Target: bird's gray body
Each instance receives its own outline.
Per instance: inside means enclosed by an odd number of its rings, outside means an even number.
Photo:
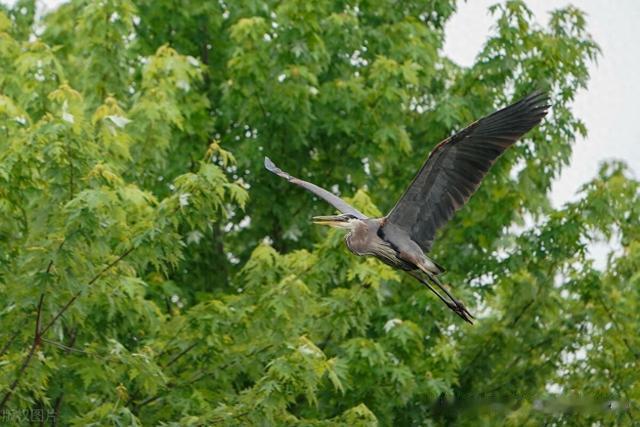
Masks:
[[[523,135],[539,123],[547,112],[547,98],[544,94],[535,92],[519,101],[493,113],[471,124],[461,131],[447,138],[435,147],[397,203],[387,216],[380,218],[370,218],[334,194],[310,182],[296,178],[278,168],[270,159],[265,158],[265,167],[273,173],[327,201],[343,214],[334,216],[314,217],[314,222],[350,230],[345,239],[346,246],[354,253],[361,256],[370,255],[393,267],[407,272],[426,286],[453,311],[470,324],[472,316],[461,302],[453,297],[446,286],[436,276],[445,270],[426,256],[431,249],[437,230],[446,224],[457,210],[463,206],[475,191],[491,166],[503,152],[511,146]]]
[[[397,226],[387,223],[386,218],[367,218],[361,220],[355,219],[353,228],[345,237],[345,243],[351,252],[360,256],[374,256],[386,264],[406,271],[426,269],[435,275],[440,274],[443,270],[425,255],[419,245],[411,239],[409,235]]]

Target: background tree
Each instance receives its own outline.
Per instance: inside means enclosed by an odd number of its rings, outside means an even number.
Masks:
[[[547,200],[550,184],[570,158],[573,137],[587,131],[569,109],[576,91],[587,86],[587,65],[599,55],[580,10],[570,7],[554,11],[545,25],[536,22],[523,1],[509,1],[492,8],[497,26],[472,67],[460,67],[442,54],[445,23],[455,11],[455,1],[298,1],[195,2],[107,0],[99,2],[72,0],[36,22],[35,1],[22,1],[0,12],[0,369],[0,414],[5,420],[38,409],[61,425],[239,425],[538,425],[633,424],[640,416],[639,352],[640,206],[637,184],[618,161],[606,164],[575,201],[555,210]],[[365,212],[378,215],[391,207],[435,143],[471,121],[538,87],[550,91],[553,106],[547,120],[499,161],[472,200],[442,232],[433,257],[450,269],[446,278],[480,319],[473,328],[462,324],[423,288],[374,260],[355,258],[343,248],[341,234],[312,228],[309,218],[328,209],[262,170],[262,158],[267,153],[289,170],[348,197]],[[589,244],[614,238],[621,248],[610,252],[605,270],[597,269],[586,253]]]

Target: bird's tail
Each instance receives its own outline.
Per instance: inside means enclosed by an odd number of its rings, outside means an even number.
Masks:
[[[407,272],[423,284],[430,290],[451,310],[468,323],[473,324],[474,317],[468,310],[463,303],[455,298],[446,288],[435,275],[429,272],[425,272],[425,278],[416,270]],[[444,294],[444,295],[437,291],[432,285],[432,284],[438,287]]]
[[[435,275],[438,275],[443,273],[447,270],[443,267],[430,258],[425,255],[424,258],[425,258],[425,262],[428,267],[429,271]]]

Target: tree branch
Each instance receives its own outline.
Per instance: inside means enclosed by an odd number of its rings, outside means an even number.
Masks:
[[[183,324],[174,335],[164,346],[162,350],[158,353],[158,357],[160,357],[166,353],[169,349],[169,347],[181,332],[186,328],[186,324]]]
[[[13,394],[21,378],[32,359],[41,342],[41,333],[40,326],[42,310],[44,299],[44,291],[40,296],[39,302],[37,307],[37,311],[35,325],[35,332],[33,341],[30,349],[27,355],[24,359],[17,373],[16,377],[10,386],[7,392],[0,403],[0,412],[3,410],[6,404]]]
[[[83,289],[81,289],[73,295],[70,299],[56,314],[47,324],[42,330],[42,334],[46,333],[53,325],[69,308],[77,299],[82,293]],[[106,272],[116,265],[133,251],[136,247],[132,247],[126,251],[115,260],[109,264],[93,277],[87,284],[87,287],[91,285],[96,281]]]
[[[195,347],[198,343],[199,342],[195,342],[189,346],[182,351],[168,362],[168,363],[162,366],[165,368],[169,367],[174,363],[181,357],[187,353]]]
[[[619,324],[615,318],[612,311],[610,309],[606,304],[601,294],[598,297],[600,303],[604,309],[607,315],[613,324],[620,334],[621,341],[623,342],[625,346],[634,357],[636,359],[640,359],[640,352],[636,351],[626,338],[627,332]]]
[[[44,299],[44,292],[40,294],[40,299],[38,305],[36,319],[34,340],[28,353],[19,369],[15,379],[10,386],[7,392],[0,403],[0,409],[1,411],[13,394],[21,378],[32,359],[37,349],[42,344],[42,337],[68,309],[77,299],[82,294],[82,289],[75,294],[71,298],[56,314],[47,324],[44,328],[41,328],[42,310]],[[88,287],[101,277],[104,273],[110,269],[123,259],[135,249],[135,246],[126,251],[114,261],[109,264],[93,277],[87,284]],[[51,260],[46,270],[49,272],[53,264]]]
[[[46,339],[47,338],[43,338],[40,340],[44,343],[52,345],[68,353],[72,352],[81,354],[90,355],[90,354],[83,350],[74,348],[58,342]]]
[[[20,368],[19,369],[15,379],[0,403],[0,411],[4,408],[8,400],[10,399],[19,383],[21,378],[42,341],[42,336],[44,332],[41,328],[42,310],[45,296],[45,292],[41,292],[38,304],[35,325],[34,338],[31,347]],[[0,352],[0,356],[4,354],[19,334],[19,330],[17,330]],[[54,262],[52,258],[46,268],[46,273],[49,274]],[[67,239],[63,239],[58,247],[57,252],[61,249]]]

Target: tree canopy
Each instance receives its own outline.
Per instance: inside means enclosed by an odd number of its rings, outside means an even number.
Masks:
[[[456,12],[456,0],[417,1],[259,0],[206,2],[158,0],[71,0],[45,16],[38,15],[34,0],[0,7],[0,418],[8,424],[36,416],[58,425],[408,425],[631,425],[640,419],[640,317],[640,185],[617,160],[605,163],[574,201],[556,209],[547,200],[551,184],[570,160],[574,139],[588,130],[570,108],[576,92],[587,87],[589,66],[601,53],[588,32],[584,12],[570,6],[553,11],[544,22],[537,21],[523,0],[510,0],[490,8],[496,25],[471,67],[461,67],[443,54],[446,21]],[[418,283],[372,259],[355,257],[344,248],[341,233],[313,227],[310,216],[332,213],[329,206],[265,172],[261,160],[267,154],[288,170],[347,198],[366,214],[381,215],[391,208],[435,144],[454,131],[537,88],[549,91],[552,106],[546,120],[499,160],[472,199],[441,232],[431,256],[448,269],[445,279],[479,319],[473,327],[461,322]],[[614,240],[605,265],[598,268],[589,254],[590,245]]]

